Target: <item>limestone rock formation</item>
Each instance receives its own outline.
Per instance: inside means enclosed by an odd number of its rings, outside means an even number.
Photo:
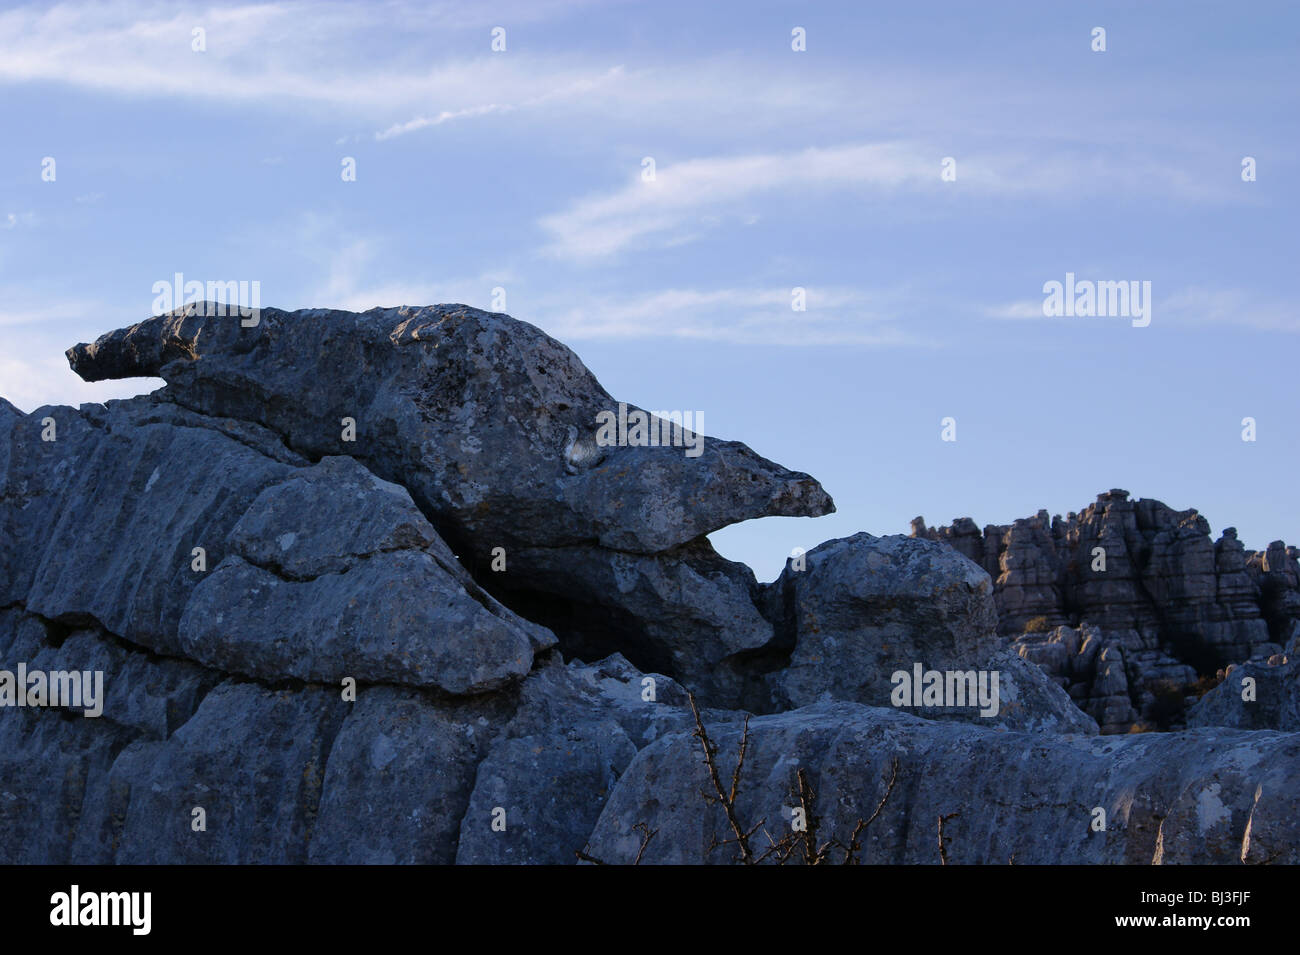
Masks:
[[[680,675],[707,682],[729,655],[758,648],[772,638],[751,605],[752,573],[718,558],[703,536],[736,521],[768,515],[815,516],[834,510],[831,499],[813,478],[771,463],[740,443],[706,437],[697,457],[679,445],[597,445],[597,416],[620,408],[572,351],[528,323],[462,306],[341,311],[264,309],[252,328],[203,304],[157,317],[68,350],[73,369],[88,380],[146,375],[165,379],[159,398],[203,415],[249,422],[276,435],[293,452],[314,461],[328,455],[349,455],[380,478],[401,485],[481,582],[505,559],[494,591],[544,624],[572,651],[589,652],[593,632],[605,654],[626,646],[644,666],[660,666],[687,639],[709,644],[678,663]]]
[[[801,566],[788,561],[785,571],[772,586],[771,604],[782,613],[777,626],[790,650],[789,664],[774,673],[770,681],[783,710],[805,705],[823,696],[889,706],[892,672],[912,669],[914,662],[937,671],[988,657],[997,646],[991,581],[977,566],[940,546],[896,537],[877,538],[862,532],[850,538],[826,542],[803,555]]]
[[[1218,685],[1205,694],[1187,713],[1188,726],[1220,726],[1300,732],[1300,627],[1296,627],[1284,653],[1275,655],[1264,661],[1257,660],[1226,668]]]
[[[991,580],[976,564],[938,544],[899,536],[880,537],[860,533],[850,538],[826,542],[803,555],[799,564],[789,560],[781,577],[769,586],[768,603],[777,619],[778,645],[787,648],[788,661],[767,676],[764,692],[748,701],[751,709],[791,709],[822,700],[846,700],[889,707],[896,673],[911,675],[917,664],[924,670],[998,672],[1001,709],[996,717],[981,716],[973,700],[961,708],[904,707],[938,718],[967,718],[991,727],[1018,729],[1049,727],[1060,732],[1097,732],[1096,726],[1070,702],[1069,697],[1034,668],[1023,666],[998,637]]]
[[[610,549],[645,554],[659,553],[740,520],[767,515],[816,516],[832,510],[830,498],[810,476],[780,467],[735,442],[707,438],[699,457],[688,457],[681,446],[595,446],[596,414],[618,407],[572,351],[529,324],[464,306],[343,311],[263,309],[254,328],[228,316],[208,317],[217,307],[193,306],[113,332],[68,350],[73,369],[88,381],[144,375],[164,378],[166,399],[203,414],[259,423],[279,435],[290,448],[313,459],[346,452],[383,478],[402,484],[454,543],[486,559],[493,547],[558,547],[596,543]],[[355,441],[342,440],[342,418],[356,421]],[[593,450],[581,460],[570,453],[576,442]]]
[[[1231,663],[1265,659],[1277,653],[1300,617],[1300,570],[1294,550],[1277,541],[1264,553],[1247,553],[1230,526],[1213,542],[1207,521],[1194,510],[1176,511],[1153,499],[1130,500],[1127,491],[1110,490],[1081,512],[1049,518],[1046,511],[1008,525],[989,525],[981,532],[972,520],[964,517],[945,527],[929,528],[921,517],[913,520],[912,535],[943,542],[977,562],[992,576],[1001,633],[1016,637],[1023,656],[1041,663],[1049,657],[1055,662],[1046,668],[1102,726],[1103,732],[1125,732],[1136,726],[1180,723],[1184,697],[1195,699],[1198,682]],[[1045,634],[1063,626],[1077,631],[1066,642],[1087,652],[1067,668],[1059,663],[1063,638],[1054,639],[1057,649],[1044,648]]]
[[[1247,575],[1258,588],[1261,610],[1269,624],[1270,636],[1274,643],[1284,643],[1300,619],[1300,564],[1295,547],[1286,545],[1281,541],[1274,541],[1262,552],[1252,552],[1245,555]]]
[[[538,670],[522,687],[518,706],[489,755],[480,763],[460,831],[456,862],[471,864],[562,864],[575,862],[575,852],[583,848],[600,813],[624,770],[639,750],[669,731],[685,730],[690,722],[684,689],[663,676],[642,674],[616,654],[592,666],[551,664]],[[507,827],[512,819],[527,822],[518,838],[506,838],[492,825],[495,808],[503,810]],[[735,719],[734,715],[723,713],[721,719]]]
[[[474,583],[401,487],[382,481],[350,458],[325,459],[314,465],[292,453],[259,426],[212,419],[148,397],[77,410],[50,407],[0,425],[0,444],[5,448],[6,546],[0,600],[60,624],[92,624],[147,649],[271,681],[288,678],[334,682],[348,676],[364,682],[401,682],[462,694],[497,688],[529,672],[534,651],[554,645],[553,634],[513,614]],[[43,440],[45,418],[54,422],[53,440]]]
[[[807,769],[815,796],[820,838],[847,840],[857,821],[869,819],[886,791],[893,760],[898,759],[898,782],[879,816],[862,834],[860,859],[868,863],[939,864],[935,819],[956,813],[944,830],[952,863],[1007,864],[1294,863],[1300,860],[1300,736],[1217,729],[1121,737],[1071,736],[1028,737],[1018,733],[991,733],[974,726],[927,721],[897,712],[848,703],[823,703],[752,720],[737,808],[746,827],[764,818],[769,832],[788,831],[797,768]],[[730,834],[720,809],[701,805],[697,791],[708,784],[695,738],[674,732],[642,750],[626,769],[594,829],[590,854],[610,862],[625,863],[635,856],[642,840],[632,827],[639,821],[659,832],[647,846],[644,862],[678,864],[734,862],[734,847],[710,850],[712,839]],[[735,753],[743,729],[732,723],[711,733],[721,753]],[[1105,831],[1092,828],[1097,808],[1105,812]],[[756,834],[755,849],[767,844]]]
[[[168,386],[133,400],[24,412],[0,402],[0,863],[573,863],[578,859],[719,862],[717,807],[704,800],[703,735],[725,760],[753,722],[739,793],[744,812],[781,832],[798,769],[810,776],[827,833],[870,814],[897,757],[897,784],[860,845],[861,861],[936,862],[934,817],[955,811],[950,852],[957,862],[1296,862],[1300,741],[1288,702],[1250,723],[1222,699],[1236,670],[1194,710],[1194,731],[1101,739],[1143,709],[1144,673],[1185,681],[1187,665],[1167,654],[1169,620],[1211,647],[1280,648],[1299,573],[1292,549],[1248,555],[1229,536],[1207,551],[1200,518],[1112,500],[1074,536],[1044,520],[1017,530],[1013,548],[968,523],[913,539],[859,534],[814,548],[770,585],[715,552],[704,535],[730,522],[771,514],[817,516],[833,506],[817,482],[731,442],[707,438],[698,458],[678,447],[600,446],[593,420],[615,404],[571,351],[525,323],[459,306],[353,312],[264,310],[257,326],[182,309],[70,350],[72,365],[87,378],[159,374]],[[915,669],[999,680],[993,715],[951,698],[896,700],[895,675]],[[1078,577],[1063,554],[1099,541],[1115,550],[1120,585]],[[1030,609],[1069,627],[1011,639]],[[1080,593],[1106,617],[1104,631],[1072,617]],[[1293,666],[1272,653],[1279,701]],[[1104,833],[1090,826],[1099,806],[1111,820]],[[1000,608],[1014,624],[998,633]]]
[[[1150,646],[1136,630],[1106,632],[1088,623],[1076,628],[1061,626],[1048,633],[1026,633],[1016,638],[1012,646],[1021,657],[1039,665],[1086,712],[1096,720],[1103,733],[1124,733],[1139,725],[1168,729],[1170,722],[1179,718],[1198,679],[1195,669]]]

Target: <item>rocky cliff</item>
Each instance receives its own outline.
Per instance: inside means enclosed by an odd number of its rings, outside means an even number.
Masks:
[[[1226,702],[1183,732],[1106,737],[1037,659],[997,629],[1008,588],[989,577],[987,545],[859,534],[809,550],[769,586],[713,551],[705,534],[736,521],[768,515],[820,516],[834,507],[820,484],[735,442],[706,437],[697,456],[676,443],[602,442],[595,422],[619,407],[571,351],[526,323],[456,305],[352,312],[264,310],[253,327],[194,306],[106,335],[67,354],[83,378],[161,376],[166,387],[132,400],[22,412],[0,400],[0,862],[388,862],[429,863],[714,862],[793,859],[799,820],[809,821],[855,862],[1300,862],[1300,739],[1282,702],[1259,729]],[[1132,631],[1164,641],[1166,619],[1195,624],[1209,646],[1267,645],[1272,621],[1290,614],[1284,551],[1255,560],[1226,546],[1205,565],[1194,522],[1139,502],[1098,530],[1130,584],[1102,600]],[[1045,543],[1015,566],[1026,576],[1009,614],[1047,607],[1059,550]],[[103,678],[98,714],[53,689],[71,673]],[[1159,580],[1163,601],[1152,611],[1139,589]],[[1058,630],[1065,667],[1084,653]],[[1176,579],[1183,560],[1202,568],[1193,585]],[[741,819],[754,845],[727,842]],[[1077,624],[1064,601],[1048,622]],[[17,677],[48,674],[40,693]],[[948,819],[939,852],[934,819]]]
[[[1278,661],[1300,618],[1300,572],[1295,549],[1277,540],[1263,552],[1246,551],[1231,526],[1215,542],[1205,519],[1194,510],[1176,511],[1157,500],[1130,500],[1126,490],[1110,490],[1081,512],[1049,518],[1046,510],[1008,525],[986,525],[982,531],[969,517],[932,529],[919,517],[912,522],[912,537],[944,542],[982,566],[993,577],[1000,632],[1015,638],[1020,655],[1039,663],[1101,724],[1103,732],[1125,732],[1134,727],[1182,725],[1184,710],[1233,663]]]

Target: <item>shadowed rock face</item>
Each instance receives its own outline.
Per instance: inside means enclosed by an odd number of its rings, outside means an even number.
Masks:
[[[1187,713],[1188,726],[1223,726],[1247,729],[1269,729],[1300,733],[1300,627],[1291,638],[1284,652],[1262,661],[1250,661],[1238,666],[1227,668],[1220,683],[1204,695]]]
[[[728,778],[747,710],[757,713],[740,785],[743,812],[784,826],[797,767],[809,770],[827,836],[842,836],[877,806],[890,760],[899,758],[899,783],[861,845],[864,862],[937,862],[935,816],[955,812],[948,852],[958,862],[1300,862],[1300,733],[1215,728],[1107,739],[1065,693],[1076,675],[1098,694],[1079,703],[1106,720],[1128,703],[1127,665],[1148,650],[1138,641],[1105,643],[1065,627],[1029,648],[997,634],[996,587],[979,563],[933,541],[859,534],[814,548],[769,586],[712,550],[704,533],[747,516],[824,513],[832,505],[813,479],[763,460],[742,445],[706,439],[703,456],[687,459],[682,448],[596,447],[594,414],[616,406],[569,350],[521,322],[456,306],[364,312],[263,312],[258,327],[175,312],[70,351],[83,377],[162,375],[168,387],[134,400],[23,413],[0,398],[0,702],[7,672],[95,671],[103,675],[102,716],[86,717],[67,699],[0,709],[0,863],[571,863],[580,849],[613,863],[636,858],[645,824],[658,829],[646,861],[726,862],[708,843],[727,834],[711,803],[686,689],[696,692]],[[893,706],[891,674],[913,667],[999,674],[998,712],[989,718],[956,705]],[[1225,544],[1212,554],[1220,604],[1241,605],[1259,591],[1281,615],[1299,575],[1290,549],[1248,556]],[[1222,686],[1197,708],[1198,723],[1295,730],[1293,666],[1278,661],[1258,683],[1271,708],[1243,712]],[[1195,521],[1180,521],[1157,548],[1206,566]],[[1170,582],[1159,598],[1182,613],[1204,589]],[[1051,560],[1022,561],[1051,592]],[[1128,566],[1174,568],[1135,549]],[[1097,806],[1109,815],[1105,833],[1089,829]],[[354,420],[357,440],[341,441],[342,417]],[[205,809],[206,830],[193,829],[195,806]]]

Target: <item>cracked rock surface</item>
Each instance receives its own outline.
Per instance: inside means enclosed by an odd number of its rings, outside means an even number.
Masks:
[[[612,862],[727,862],[725,821],[700,794],[710,786],[687,692],[694,693],[726,779],[750,719],[737,810],[784,834],[798,770],[812,782],[824,833],[840,835],[877,806],[896,760],[897,784],[860,843],[862,862],[938,863],[934,818],[952,813],[949,854],[957,862],[1298,862],[1300,741],[1295,719],[1293,664],[1272,656],[1257,682],[1269,706],[1247,711],[1229,693],[1236,669],[1197,706],[1185,731],[1101,737],[1097,726],[1129,702],[1131,665],[1178,667],[1143,642],[1167,620],[1190,621],[1211,645],[1249,643],[1290,614],[1294,556],[1283,546],[1258,556],[1202,546],[1196,520],[1111,501],[1081,540],[1123,541],[1116,565],[1130,582],[1098,599],[1136,634],[1130,642],[1093,640],[1073,618],[1030,647],[1014,640],[1022,610],[1054,607],[1060,548],[1022,555],[991,577],[987,535],[854,536],[821,544],[769,585],[714,551],[705,534],[736,521],[768,515],[820,516],[834,507],[816,480],[768,461],[740,443],[707,437],[699,458],[678,447],[595,446],[594,416],[618,406],[570,350],[524,322],[456,305],[352,312],[263,310],[258,326],[180,309],[68,351],[83,378],[159,375],[167,387],[132,400],[23,412],[0,398],[0,863],[573,863],[580,853]],[[898,707],[891,699],[892,675],[914,667],[1000,676],[995,715],[955,706]],[[101,716],[64,701],[6,704],[6,673],[102,674]],[[1136,580],[1155,581],[1153,610],[1136,602]],[[1070,699],[1083,679],[1101,695]]]
[[[982,530],[968,517],[931,529],[921,517],[912,521],[912,536],[942,542],[979,564],[992,576],[1000,632],[1015,637],[1020,654],[1038,663],[1109,733],[1189,725],[1189,710],[1228,665],[1250,662],[1263,668],[1300,629],[1300,569],[1295,548],[1275,540],[1265,551],[1247,552],[1230,526],[1215,541],[1205,518],[1194,509],[1178,511],[1155,499],[1131,500],[1127,491],[1116,489],[1102,494],[1081,512],[1049,517],[1046,510],[1008,525],[987,525]],[[1225,717],[1234,726],[1251,716]]]

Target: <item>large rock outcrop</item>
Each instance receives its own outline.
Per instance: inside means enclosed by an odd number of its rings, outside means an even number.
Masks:
[[[1041,648],[1050,632],[1065,626],[1076,632],[1068,641],[1084,649],[1083,657],[1065,666],[1054,664],[1047,669],[1101,724],[1104,732],[1124,732],[1135,726],[1180,724],[1184,700],[1205,691],[1197,682],[1227,665],[1276,655],[1300,620],[1300,569],[1293,549],[1275,541],[1266,552],[1246,552],[1231,526],[1214,542],[1206,519],[1194,510],[1177,511],[1153,499],[1130,500],[1126,490],[1110,490],[1081,512],[1049,518],[1046,510],[1008,525],[988,525],[981,531],[969,517],[932,529],[919,517],[913,521],[912,536],[943,542],[981,565],[992,577],[1001,633],[1019,638],[1023,656],[1040,661],[1061,656],[1057,649]]]
[[[944,831],[947,856],[952,863],[1006,864],[1297,863],[1300,857],[1300,735],[1218,729],[1122,737],[1049,736],[988,732],[972,726],[922,720],[906,714],[848,703],[824,703],[752,720],[736,805],[744,828],[766,821],[752,839],[755,851],[768,847],[763,828],[777,840],[790,832],[798,769],[805,769],[816,798],[809,816],[819,821],[818,842],[832,837],[846,843],[858,820],[869,820],[887,790],[894,759],[898,764],[898,781],[878,817],[862,834],[857,860],[877,864],[939,864],[937,819],[948,816]],[[629,863],[641,847],[638,822],[658,832],[645,849],[644,862],[678,864],[735,862],[735,846],[710,850],[711,842],[731,837],[720,807],[702,802],[699,793],[710,786],[697,739],[675,732],[642,750],[626,770],[594,829],[590,853],[608,862]],[[743,728],[731,723],[710,733],[721,754],[737,752]],[[733,763],[721,763],[729,780]]]
[[[475,554],[486,559],[494,547],[557,547],[595,543],[610,549],[645,554],[659,553],[738,521],[766,515],[816,516],[832,509],[830,498],[812,478],[765,460],[740,443],[707,438],[698,457],[687,456],[682,446],[596,446],[597,414],[619,408],[572,351],[528,323],[462,306],[370,310],[366,312],[262,310],[257,326],[247,327],[233,317],[208,317],[218,307],[192,306],[103,336],[68,350],[73,369],[87,381],[150,375],[167,380],[166,399],[204,414],[255,422],[272,430],[295,450],[312,458],[347,452],[381,476],[406,486],[419,504]],[[355,421],[355,442],[343,439],[344,417]]]
[[[1062,732],[1097,732],[1096,726],[1038,669],[1024,664],[998,637],[991,578],[974,563],[940,544],[900,536],[876,537],[862,532],[849,538],[826,542],[787,564],[782,576],[767,588],[767,607],[777,623],[778,643],[787,652],[756,694],[751,690],[746,703],[756,711],[791,709],[822,700],[847,700],[881,706],[893,705],[895,674],[922,671],[972,671],[998,674],[998,713],[982,715],[972,699],[960,707],[904,707],[932,717],[973,719],[987,726],[1013,729],[1048,728]]]
[[[65,625],[92,624],[147,649],[271,681],[278,680],[401,682],[461,695],[497,688],[528,673],[535,651],[555,644],[552,633],[511,613],[472,580],[402,488],[379,479],[351,458],[325,458],[314,465],[290,451],[260,426],[207,417],[149,397],[82,408],[45,408],[0,425],[7,546],[1,556],[0,605],[19,604],[29,612]]]
[[[1148,639],[1134,630],[1108,632],[1086,623],[1077,628],[1062,626],[1046,633],[1026,633],[1016,638],[1012,647],[1021,657],[1040,666],[1086,712],[1096,720],[1103,733],[1125,733],[1138,726],[1167,729],[1182,718],[1183,711],[1201,687],[1195,669],[1151,645]]]
[[[703,536],[734,522],[767,515],[816,516],[833,510],[831,499],[814,479],[764,459],[742,444],[701,436],[701,446],[686,448],[690,434],[666,428],[664,443],[600,446],[598,418],[603,413],[627,416],[640,409],[620,407],[570,349],[525,322],[463,306],[342,311],[264,309],[252,327],[204,303],[157,317],[68,350],[71,366],[86,380],[154,375],[168,382],[159,397],[202,415],[254,423],[309,460],[346,453],[382,479],[401,484],[475,575],[501,574],[492,589],[554,630],[566,647],[592,655],[626,647],[643,666],[676,665],[675,673],[707,688],[726,657],[757,648],[772,638],[752,609],[753,574],[716,556]],[[700,626],[716,633],[686,659],[672,651]],[[693,591],[689,604],[675,597],[683,586]]]
[[[1296,630],[1283,654],[1277,654],[1264,661],[1252,661],[1226,668],[1219,683],[1202,697],[1187,713],[1188,726],[1223,726],[1247,729],[1269,729],[1300,733],[1300,629]]]
[[[832,506],[818,484],[735,443],[707,439],[698,458],[678,448],[599,447],[591,426],[614,403],[570,351],[525,323],[458,306],[354,312],[263,312],[257,327],[180,310],[70,350],[72,364],[88,378],[157,373],[169,384],[146,398],[25,413],[0,401],[0,863],[573,863],[576,859],[726,862],[708,843],[720,830],[700,756],[706,733],[726,760],[752,720],[740,796],[745,812],[783,834],[796,770],[807,770],[828,835],[871,813],[897,757],[898,782],[861,844],[861,861],[936,862],[933,818],[954,812],[949,853],[958,862],[1296,862],[1300,741],[1284,706],[1253,730],[1216,728],[1102,740],[1089,710],[1111,729],[1147,631],[1113,646],[1066,627],[1030,646],[997,633],[997,588],[980,564],[933,541],[859,534],[812,549],[769,586],[713,551],[704,534],[729,522],[767,514],[819,514]],[[1295,554],[1245,555],[1224,544],[1213,568],[1225,600],[1242,603],[1258,590],[1273,615],[1289,613]],[[895,676],[915,669],[999,680],[992,713],[953,698],[896,699]],[[1184,613],[1199,589],[1170,583],[1162,598]],[[1208,695],[1200,722],[1241,722]],[[40,692],[18,706],[19,675],[41,674]],[[1168,553],[1200,553],[1189,535],[1171,534]],[[75,672],[95,693],[67,699]]]

